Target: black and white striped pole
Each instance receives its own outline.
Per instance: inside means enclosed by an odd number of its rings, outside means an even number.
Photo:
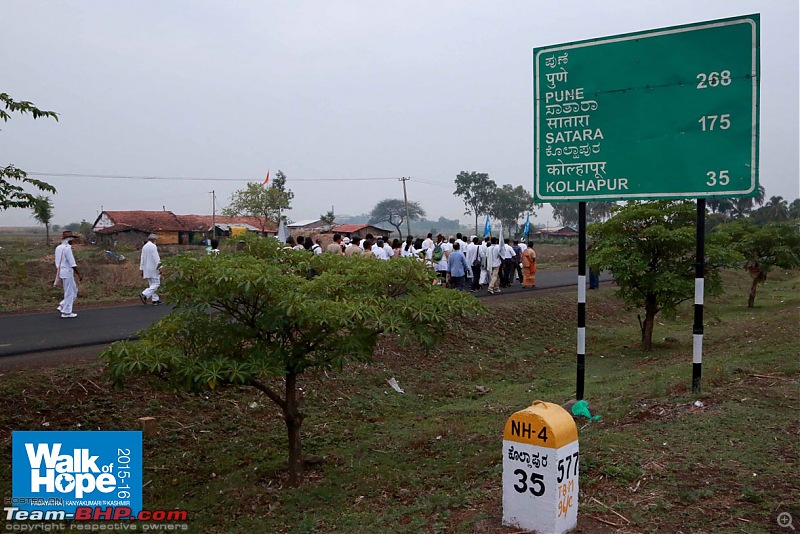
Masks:
[[[586,339],[585,318],[586,294],[586,202],[579,202],[579,219],[578,223],[579,227],[578,290],[577,353],[576,400],[582,400],[584,396],[585,360],[585,343]]]
[[[703,325],[704,307],[704,249],[706,202],[706,198],[697,198],[696,244],[695,287],[693,338],[693,354],[692,387],[693,393],[699,393],[701,388],[702,354],[704,329]]]

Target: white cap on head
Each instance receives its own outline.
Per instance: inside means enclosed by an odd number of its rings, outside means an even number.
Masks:
[[[156,234],[152,233],[148,236],[148,240],[157,240],[158,238],[158,236]]]

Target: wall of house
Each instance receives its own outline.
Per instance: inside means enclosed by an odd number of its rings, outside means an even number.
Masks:
[[[120,246],[139,248],[144,244],[149,234],[134,230],[130,230],[130,231],[118,232],[111,234],[96,234],[97,238],[97,245],[103,248],[109,249],[113,249]]]
[[[110,219],[108,215],[104,212],[103,212],[93,227],[94,232],[95,231],[114,226],[114,221]]]
[[[136,230],[131,230],[112,234],[96,234],[97,245],[104,248],[111,249],[120,246],[132,247],[139,249],[147,240],[150,233]],[[157,244],[162,245],[179,244],[179,239],[178,232],[159,232]]]

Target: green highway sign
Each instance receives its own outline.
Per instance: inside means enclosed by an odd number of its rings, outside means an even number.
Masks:
[[[534,196],[538,202],[599,201],[754,196],[758,191],[759,90],[759,14],[743,16],[537,48],[533,49],[534,101]]]

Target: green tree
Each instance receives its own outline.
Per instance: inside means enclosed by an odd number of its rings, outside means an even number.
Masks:
[[[570,202],[566,203],[552,203],[553,214],[555,219],[559,221],[562,225],[577,229],[579,224],[579,203],[575,202]],[[616,204],[615,202],[587,202],[587,222],[600,222],[610,217]]]
[[[680,303],[693,298],[696,260],[696,209],[694,203],[686,201],[658,201],[645,203],[629,202],[626,206],[615,208],[615,214],[607,222],[591,224],[588,231],[594,244],[588,255],[588,264],[594,271],[611,270],[619,286],[618,294],[629,305],[644,309],[645,315],[644,322],[640,320],[642,349],[651,351],[655,316],[662,311],[668,315],[673,314]],[[705,238],[705,290],[707,295],[717,295],[723,292],[719,267],[733,262],[738,256],[726,246],[727,241],[722,235],[712,234]]]
[[[102,353],[114,382],[120,386],[132,375],[153,374],[172,380],[190,389],[214,389],[226,384],[246,385],[259,390],[280,408],[287,429],[290,482],[297,484],[302,480],[303,464],[300,428],[305,417],[300,391],[311,386],[300,382],[305,371],[340,369],[350,362],[371,362],[377,342],[383,337],[430,347],[441,338],[455,319],[483,311],[481,304],[469,295],[432,286],[433,273],[417,261],[382,262],[362,256],[312,255],[282,248],[275,240],[247,238],[241,252],[217,256],[176,256],[165,260],[164,295],[176,306],[174,312],[140,334],[138,342],[117,342]]]
[[[401,225],[406,221],[406,207],[404,201],[399,199],[384,199],[377,204],[370,213],[369,225],[382,222],[387,222],[396,228],[396,229],[401,240],[403,236],[401,229]],[[425,210],[416,202],[408,201],[408,218],[412,221],[425,217]]]
[[[591,202],[587,204],[588,215],[590,219],[595,222],[602,222],[611,216],[613,208],[616,206],[616,202]]]
[[[12,165],[0,167],[0,210],[6,210],[10,208],[21,208],[26,209],[33,208],[36,202],[36,195],[26,192],[23,186],[13,183],[12,180],[25,184],[29,184],[42,191],[53,193],[57,192],[55,188],[46,182],[28,177],[26,172]],[[11,113],[31,114],[34,119],[49,117],[58,121],[58,116],[56,112],[41,110],[32,103],[27,101],[15,101],[6,93],[0,93],[0,101],[5,109],[0,109],[0,119],[7,123],[11,118]]]
[[[746,217],[753,209],[755,205],[762,206],[765,200],[765,190],[763,186],[759,185],[755,196],[749,197],[744,197],[729,199],[733,203],[732,215],[736,218]]]
[[[289,202],[294,199],[294,193],[290,190],[286,188],[286,184],[287,178],[284,172],[278,169],[272,183],[271,187],[285,194],[286,197]]]
[[[64,230],[72,231],[80,234],[87,238],[91,237],[92,229],[92,225],[87,221],[84,218],[80,223],[76,222],[70,223],[64,226]]]
[[[529,211],[533,211],[534,203],[533,197],[521,186],[514,187],[508,184],[504,184],[501,188],[497,188],[492,198],[492,202],[489,213],[496,219],[502,222],[504,229],[512,235],[516,235],[519,221],[525,212]]]
[[[788,202],[781,196],[772,196],[767,203],[763,205],[764,216],[764,220],[768,223],[785,221],[789,220],[789,211]]]
[[[707,205],[713,214],[717,213],[721,214],[726,215],[734,211],[735,208],[732,199],[722,198],[709,198],[707,201]]]
[[[325,214],[320,216],[320,220],[324,223],[328,225],[328,231],[330,231],[333,226],[335,222],[336,217],[333,211],[329,211]]]
[[[260,218],[262,232],[270,222],[278,223],[282,211],[290,209],[290,202],[293,197],[293,192],[285,190],[285,175],[281,181],[282,172],[278,170],[274,184],[266,187],[258,182],[248,182],[245,188],[233,192],[229,205],[221,212],[227,216],[251,216]]]
[[[579,208],[578,203],[572,202],[565,203],[551,203],[554,218],[563,226],[569,226],[577,230],[579,218]]]
[[[789,206],[789,213],[790,219],[800,219],[800,198],[793,201]]]
[[[478,225],[478,217],[489,213],[494,201],[494,196],[497,189],[496,183],[490,179],[488,174],[484,173],[461,171],[457,176],[455,180],[456,188],[455,195],[463,198],[466,209],[465,214],[473,214],[475,218],[475,234],[479,236]]]
[[[32,205],[33,216],[36,221],[45,226],[46,232],[46,241],[49,246],[50,243],[49,231],[50,229],[50,223],[52,220],[54,206],[52,200],[48,197],[40,195],[35,198],[33,206]]]
[[[791,223],[773,223],[760,227],[753,222],[745,219],[719,226],[716,231],[728,237],[732,247],[744,257],[744,266],[748,271],[752,279],[751,287],[748,300],[748,307],[753,309],[758,285],[764,283],[770,270],[776,267],[789,269],[800,265],[800,234]]]

